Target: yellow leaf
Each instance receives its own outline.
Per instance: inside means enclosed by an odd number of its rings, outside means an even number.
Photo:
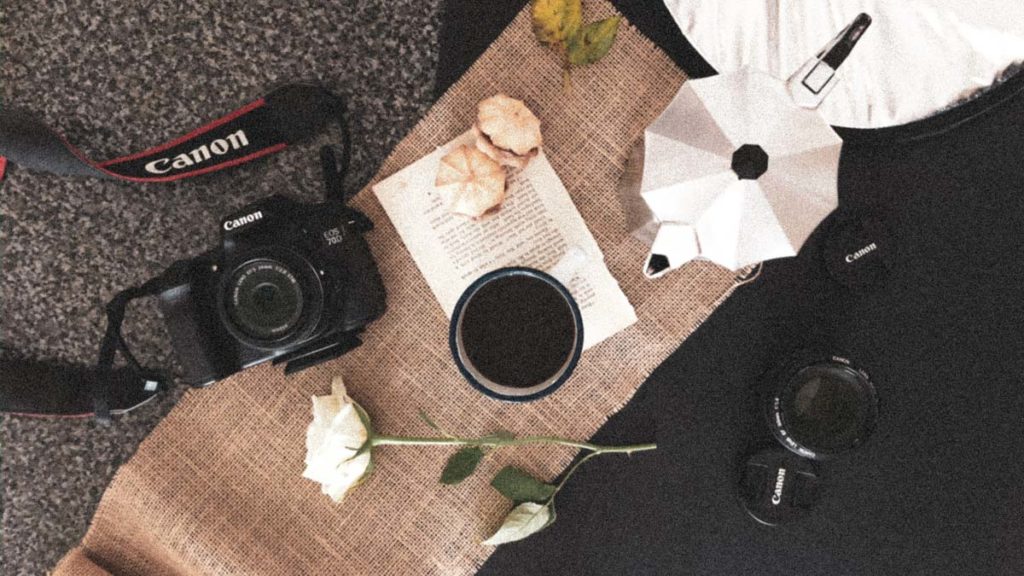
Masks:
[[[621,18],[616,16],[592,23],[580,30],[578,34],[570,38],[568,46],[568,62],[574,66],[580,66],[593,63],[601,59],[610,49],[616,37]]]
[[[538,41],[544,44],[553,45],[566,42],[577,34],[581,26],[582,12],[581,0],[532,0],[532,6],[533,28]]]

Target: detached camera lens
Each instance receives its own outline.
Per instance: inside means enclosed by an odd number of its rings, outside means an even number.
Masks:
[[[777,440],[792,451],[802,456],[820,459],[846,451],[862,443],[871,434],[877,414],[877,399],[874,387],[865,373],[842,361],[827,361],[809,365],[792,372],[777,386],[776,391],[768,400],[768,424]]]
[[[322,294],[316,274],[305,266],[296,266],[279,259],[268,257],[262,257],[248,260],[231,271],[225,280],[221,294],[222,310],[227,327],[237,338],[251,345],[262,348],[277,348],[306,337],[311,324],[315,324],[322,304]]]

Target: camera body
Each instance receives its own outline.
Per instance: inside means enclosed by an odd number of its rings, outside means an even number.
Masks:
[[[164,274],[158,301],[177,356],[184,369],[184,380],[194,386],[205,386],[261,362],[287,363],[286,374],[337,357],[360,344],[359,333],[386,310],[385,292],[378,269],[363,235],[374,227],[368,217],[339,201],[304,204],[276,194],[242,208],[221,220],[221,246],[193,258],[174,263]]]

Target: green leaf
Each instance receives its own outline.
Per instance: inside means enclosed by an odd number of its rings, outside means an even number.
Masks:
[[[517,506],[512,510],[496,533],[482,543],[486,545],[494,546],[523,539],[542,530],[554,522],[556,516],[552,507],[528,502]]]
[[[433,421],[425,411],[419,410],[418,414],[421,420],[422,420],[431,428],[437,431],[441,431],[440,427]]]
[[[553,45],[566,42],[575,36],[580,29],[582,18],[582,9],[581,0],[533,0],[532,5],[533,28],[538,41],[544,44]]]
[[[346,461],[354,459],[372,450],[373,444],[371,440],[367,439],[357,450],[350,458],[346,459]]]
[[[512,440],[516,438],[515,434],[509,431],[501,429],[491,434],[498,439],[503,440]]]
[[[514,434],[505,430],[500,430],[479,438],[479,441],[484,443],[491,442],[499,442],[511,440],[515,438]]]
[[[442,473],[440,481],[444,484],[451,485],[457,484],[463,481],[473,473],[484,455],[484,453],[479,447],[474,446],[461,449],[450,457]]]
[[[586,26],[574,36],[570,37],[568,45],[568,62],[574,66],[582,66],[596,62],[606,55],[615,40],[621,17],[617,16],[594,22]]]
[[[514,502],[544,502],[551,498],[555,491],[555,487],[542,482],[526,472],[513,466],[506,466],[491,480],[491,485],[504,496]]]

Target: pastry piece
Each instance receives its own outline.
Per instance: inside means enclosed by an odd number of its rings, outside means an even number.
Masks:
[[[506,171],[499,163],[473,147],[462,145],[441,158],[437,175],[435,185],[452,212],[475,218],[479,218],[488,212],[497,210],[505,198],[506,184]]]
[[[504,150],[492,144],[490,139],[481,131],[478,125],[474,125],[473,130],[476,140],[476,148],[500,164],[511,168],[520,169],[525,168],[531,159],[539,153],[539,148],[532,149],[529,153],[522,155],[517,155],[510,151]]]
[[[542,143],[540,128],[540,121],[526,106],[523,102],[503,94],[499,94],[479,102],[477,122],[474,126],[477,148],[503,165],[518,168],[524,168],[531,158],[538,154]]]

